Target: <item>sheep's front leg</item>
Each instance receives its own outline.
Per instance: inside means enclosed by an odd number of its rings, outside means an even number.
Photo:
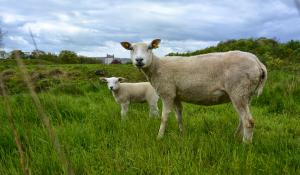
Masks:
[[[129,102],[123,102],[125,103],[121,103],[121,116],[123,120],[126,116],[128,109]]]
[[[163,105],[162,114],[161,123],[159,131],[157,138],[157,139],[161,139],[164,135],[166,127],[167,122],[169,115],[172,110],[173,106],[173,100],[169,99],[162,99]]]

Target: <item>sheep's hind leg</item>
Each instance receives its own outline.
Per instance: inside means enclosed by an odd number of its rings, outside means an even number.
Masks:
[[[240,122],[237,131],[242,134],[243,134],[243,142],[249,143],[247,142],[252,142],[253,133],[254,125],[254,121],[250,112],[249,107],[249,97],[245,96],[237,96],[231,97],[232,103],[240,117]]]
[[[182,105],[180,101],[175,101],[175,106],[176,116],[175,114],[178,124],[179,130],[182,134],[184,130],[182,120]]]
[[[239,138],[243,137],[243,124],[241,119],[240,118],[238,126],[235,132],[235,136]]]

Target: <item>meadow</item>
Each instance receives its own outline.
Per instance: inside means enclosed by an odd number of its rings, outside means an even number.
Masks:
[[[183,120],[185,132],[180,135],[173,112],[170,118],[165,137],[161,140],[155,140],[160,124],[160,118],[148,118],[148,108],[146,104],[135,104],[130,106],[127,119],[122,121],[120,117],[120,108],[105,85],[98,81],[99,76],[122,76],[133,82],[138,81],[145,81],[144,75],[131,65],[71,64],[52,64],[45,61],[35,60],[25,62],[43,108],[50,119],[55,133],[58,137],[63,150],[66,154],[66,158],[75,174],[300,174],[300,64],[295,64],[275,69],[269,70],[268,80],[262,95],[253,99],[252,104],[252,113],[256,122],[253,140],[253,144],[244,144],[233,135],[238,124],[238,117],[231,104],[226,104],[208,107],[184,103]],[[39,117],[38,112],[26,87],[19,70],[13,59],[0,62],[0,69],[9,94],[8,100],[25,155],[25,164],[30,170],[31,174],[64,174],[68,173],[60,161],[60,155],[56,152],[47,132]],[[3,96],[0,97],[0,174],[23,174],[19,161],[19,155],[7,114],[7,108]],[[103,75],[95,75],[96,70],[103,70]]]

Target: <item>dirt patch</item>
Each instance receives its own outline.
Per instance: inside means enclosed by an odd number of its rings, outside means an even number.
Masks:
[[[34,81],[40,80],[46,78],[46,75],[43,73],[38,72],[34,72],[32,73],[31,74],[31,80]]]
[[[101,76],[105,76],[107,73],[107,71],[103,70],[96,70],[95,73],[95,75]]]
[[[71,78],[80,76],[80,72],[76,72],[72,71],[74,72],[68,72],[67,75],[68,77],[72,77]]]
[[[4,79],[8,78],[12,76],[16,73],[15,70],[11,69],[6,69],[8,70],[4,70],[2,73],[2,75]]]
[[[54,77],[59,77],[65,74],[64,73],[62,70],[58,69],[55,69],[48,72],[48,74],[49,76]]]

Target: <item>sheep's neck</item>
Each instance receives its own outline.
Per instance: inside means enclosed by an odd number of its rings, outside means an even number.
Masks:
[[[113,96],[116,96],[114,97],[118,96],[120,88],[119,86],[119,89],[115,90],[112,90]]]
[[[157,72],[160,60],[159,59],[157,56],[153,55],[152,58],[152,62],[148,67],[144,68],[142,68],[142,71],[146,76],[149,82],[151,82],[151,77]]]

